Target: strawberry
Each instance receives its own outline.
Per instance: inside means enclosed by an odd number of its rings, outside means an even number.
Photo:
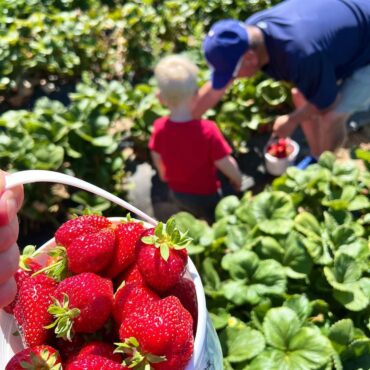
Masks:
[[[108,228],[112,226],[112,223],[105,217],[97,215],[85,215],[70,220],[61,225],[56,232],[55,235],[56,244],[68,247],[73,240],[78,237],[89,234],[97,232],[105,228]]]
[[[193,319],[193,333],[196,333],[198,314],[198,306],[195,286],[192,280],[184,277],[182,277],[178,283],[169,291],[168,291],[166,295],[172,295],[178,298],[183,306],[191,315]]]
[[[49,307],[48,312],[54,316],[55,320],[48,328],[55,327],[55,332],[58,337],[70,340],[74,333],[92,333],[102,328],[109,317],[111,312],[113,301],[113,291],[112,282],[97,275],[92,273],[83,273],[68,278],[59,283],[54,295],[53,304]]]
[[[270,155],[279,158],[285,158],[289,156],[293,151],[293,146],[288,142],[290,141],[284,138],[279,138],[276,142],[272,143],[268,146],[267,151]]]
[[[46,343],[51,333],[44,327],[52,322],[52,317],[48,312],[48,308],[52,301],[52,296],[54,295],[57,284],[54,280],[48,277],[44,274],[35,275],[30,277],[24,281],[19,291],[19,295],[14,310],[14,316],[22,332],[25,343],[30,347]]]
[[[69,361],[71,358],[75,358],[81,349],[86,343],[86,340],[83,334],[75,334],[71,340],[72,341],[66,340],[62,338],[57,338],[56,341],[56,349],[57,347],[62,358],[63,362]]]
[[[131,264],[135,261],[135,247],[136,243],[144,230],[144,227],[142,223],[133,221],[130,220],[130,216],[128,216],[128,222],[121,223],[116,226],[115,230],[116,240],[117,238],[116,248],[112,259],[104,275],[110,278],[114,278],[127,268]]]
[[[60,357],[58,351],[51,347],[47,345],[40,345],[31,348],[27,348],[19,352],[13,356],[6,366],[5,370],[22,370],[26,369],[33,370],[60,370],[62,369]]]
[[[142,237],[138,242],[136,246],[137,262],[139,270],[147,284],[156,292],[161,293],[170,289],[179,281],[185,270],[187,262],[187,254],[186,247],[190,241],[185,234],[181,233],[176,227],[174,219],[170,218],[166,225],[160,223],[154,228],[148,229],[143,232]]]
[[[118,363],[104,357],[93,355],[85,355],[87,356],[82,356],[75,359],[66,365],[65,370],[129,370],[128,368]]]
[[[115,348],[112,344],[96,341],[95,341],[85,345],[79,352],[77,356],[77,358],[84,357],[88,355],[94,355],[103,357],[111,360],[118,363],[122,363],[122,358],[120,354],[116,353],[114,353]]]
[[[115,235],[113,229],[103,229],[99,231],[91,234],[84,234],[74,239],[67,248],[68,269],[75,274],[78,274],[84,272],[93,272],[95,273],[103,270],[112,259],[115,247]]]
[[[123,282],[127,283],[134,282],[139,283],[143,285],[145,284],[145,281],[140,272],[136,263],[134,264],[133,264],[126,270],[117,277],[114,284],[118,288]]]
[[[115,294],[114,298],[113,309],[113,314],[115,321],[119,324],[121,324],[124,318],[128,316],[130,313],[135,311],[137,307],[141,307],[153,301],[159,300],[158,296],[148,288],[138,283],[123,283],[123,285],[119,288]]]
[[[19,267],[14,276],[16,283],[18,292],[25,279],[29,277],[35,272],[41,269],[41,265],[34,259],[38,254],[36,251],[35,246],[30,245],[25,247],[21,256],[20,255],[20,260]],[[18,298],[18,293],[12,303],[11,303],[3,309],[9,314],[13,314],[14,309],[16,302]]]
[[[194,343],[192,329],[193,325],[192,318],[188,311],[184,309],[179,300],[174,295],[161,300],[153,302],[145,307],[136,311],[124,319],[121,325],[119,334],[122,343],[118,344],[117,352],[123,352],[126,356],[124,364],[130,368],[152,368],[156,370],[184,370],[193,353],[193,345]]]

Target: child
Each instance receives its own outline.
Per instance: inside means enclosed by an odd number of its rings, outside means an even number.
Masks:
[[[197,67],[190,61],[182,56],[174,55],[162,59],[154,70],[159,89],[158,95],[160,102],[168,108],[170,112],[169,116],[160,118],[155,121],[149,144],[153,161],[161,179],[167,183],[171,191],[171,196],[180,209],[191,213],[195,216],[206,220],[211,223],[214,217],[214,209],[221,198],[220,189],[220,183],[217,177],[217,169],[227,177],[236,191],[240,191],[241,183],[241,174],[234,158],[230,155],[232,150],[214,122],[204,119],[196,120],[192,119],[192,105],[197,95]]]

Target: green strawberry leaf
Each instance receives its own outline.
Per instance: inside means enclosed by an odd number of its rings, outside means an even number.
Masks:
[[[351,319],[343,319],[339,321],[338,321],[331,326],[329,330],[328,337],[331,341],[343,346],[346,346],[350,344],[354,338],[354,327],[353,323]]]
[[[327,338],[321,334],[319,330],[311,327],[302,327],[297,315],[294,311],[286,307],[272,308],[266,315],[263,324],[263,328],[266,341],[273,348],[268,348],[254,359],[248,369],[273,370],[299,370],[316,369],[325,365],[331,361],[332,348]]]
[[[302,324],[304,324],[312,312],[312,306],[309,301],[305,295],[294,295],[290,297],[284,302],[284,306],[289,308],[295,312],[301,323]]]
[[[222,285],[222,291],[225,297],[237,305],[248,303],[253,305],[259,302],[263,296],[272,294],[275,295],[283,294],[286,287],[286,278],[282,266],[276,261],[271,259],[260,261],[257,255],[251,251],[241,250],[236,252],[225,255],[221,261],[221,265],[224,270],[228,271],[230,275],[234,280],[226,280]]]
[[[220,341],[223,347],[223,353],[227,354],[226,359],[231,363],[239,363],[253,358],[263,351],[265,347],[265,341],[263,335],[259,331],[246,327],[234,326],[236,327],[227,327],[220,335]]]

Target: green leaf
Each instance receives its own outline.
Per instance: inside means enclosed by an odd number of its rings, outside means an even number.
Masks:
[[[264,333],[267,343],[271,345],[276,348],[284,350],[289,347],[289,342],[298,332],[301,326],[300,320],[299,320],[297,315],[294,311],[287,307],[272,308],[266,315],[263,324],[263,329]]]
[[[220,340],[224,345],[223,351],[226,358],[230,363],[239,363],[251,359],[263,351],[265,347],[265,341],[263,335],[259,331],[252,329],[248,327],[228,327],[220,334]]]
[[[312,240],[317,241],[321,241],[321,234],[322,232],[321,227],[319,223],[315,217],[311,214],[307,212],[301,212],[295,219],[295,226],[298,231],[304,235]]]
[[[328,336],[330,340],[339,344],[345,346],[349,345],[352,341],[354,336],[354,326],[352,320],[348,319],[343,319],[339,321],[338,321],[331,326],[329,330]]]
[[[228,249],[236,251],[237,250],[243,247],[246,243],[248,236],[249,229],[247,225],[230,225],[228,229],[227,230],[227,234],[225,238],[225,243]]]
[[[226,309],[222,308],[218,308],[214,310],[212,310],[209,312],[212,322],[213,325],[216,330],[219,330],[227,326],[228,322],[231,317],[231,315]]]
[[[338,290],[334,290],[333,295],[338,302],[339,302],[349,310],[352,311],[359,311],[363,310],[369,306],[369,295],[365,292],[363,290],[359,284],[353,286],[351,291]]]
[[[346,254],[341,254],[335,259],[333,268],[327,267],[324,268],[324,272],[326,277],[329,283],[335,288],[339,290],[344,289],[345,292],[347,290],[345,286],[347,284],[351,284],[357,282],[360,278],[363,272],[358,267],[356,260],[352,257]]]
[[[215,211],[215,216],[216,220],[219,220],[226,216],[233,214],[238,206],[240,205],[240,201],[239,198],[233,195],[231,195],[223,198],[217,205]]]
[[[203,268],[203,272],[202,279],[203,277],[205,283],[205,287],[214,291],[218,291],[221,285],[221,281],[219,276],[214,266],[214,262],[211,258],[207,257],[203,262],[202,266]]]
[[[263,327],[266,340],[273,348],[266,350],[256,357],[252,362],[249,369],[278,370],[299,370],[317,369],[329,363],[332,351],[330,343],[325,336],[322,335],[318,329],[309,327],[301,327],[301,324],[295,312],[287,307],[272,308],[266,315],[264,320]]]
[[[234,253],[230,253],[226,255],[222,258],[221,265],[223,269],[229,271],[231,277],[235,279],[239,279],[250,278],[254,273],[257,269],[260,261],[258,257],[255,253],[245,250],[241,250]]]
[[[302,325],[304,323],[311,314],[312,312],[312,307],[309,301],[305,295],[294,295],[290,297],[284,302],[284,306],[289,308],[295,312],[299,319]]]
[[[260,261],[256,254],[250,251],[245,250],[241,250],[224,256],[221,262],[222,268],[226,270],[235,281],[226,281],[222,287],[223,294],[236,305],[240,305],[244,303],[256,304],[261,300],[263,296],[272,294],[277,295],[281,294],[285,291],[286,285],[286,277],[282,267],[276,260],[266,260]]]
[[[293,219],[295,215],[295,211],[293,203],[290,197],[285,193],[275,191],[277,192],[265,192],[261,193],[254,198],[246,211],[251,215],[250,219],[255,221],[253,226],[256,225],[260,230],[268,234],[285,234],[289,232],[293,225]]]
[[[332,152],[324,152],[320,157],[318,163],[321,166],[330,170],[332,170],[334,166],[336,158],[335,157]]]

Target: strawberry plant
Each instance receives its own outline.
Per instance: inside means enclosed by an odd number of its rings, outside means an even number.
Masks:
[[[220,338],[224,354],[224,367],[229,370],[332,369],[354,369],[366,367],[370,358],[369,296],[370,280],[369,218],[370,204],[367,193],[369,186],[369,172],[361,171],[351,163],[338,163],[332,154],[324,152],[318,163],[302,170],[291,167],[284,176],[276,179],[272,185],[258,195],[246,193],[241,200],[234,196],[227,197],[220,201],[215,211],[216,222],[211,226],[184,212],[175,215],[176,223],[194,239],[194,246],[188,250],[201,273],[207,298],[207,306]]]

